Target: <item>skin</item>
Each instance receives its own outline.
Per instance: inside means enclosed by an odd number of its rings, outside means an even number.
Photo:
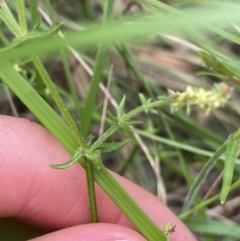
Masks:
[[[0,194],[1,205],[0,206],[0,217],[15,217],[23,221],[42,228],[49,230],[49,234],[33,239],[35,241],[43,241],[47,240],[56,241],[73,241],[77,240],[92,241],[141,241],[146,240],[137,231],[132,224],[126,217],[97,185],[96,189],[100,224],[91,224],[89,218],[89,209],[87,196],[85,172],[81,166],[75,165],[65,170],[55,170],[49,167],[49,164],[58,163],[62,163],[69,159],[70,155],[52,135],[42,127],[37,124],[24,119],[5,116],[0,116],[0,141],[1,145],[0,152],[0,181],[1,185]],[[171,241],[196,241],[196,239],[180,220],[156,197],[145,190],[126,179],[114,173],[112,174],[160,228],[165,223],[171,222],[176,225],[175,233],[170,237]]]

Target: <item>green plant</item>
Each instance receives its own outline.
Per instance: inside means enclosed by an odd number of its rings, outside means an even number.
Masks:
[[[170,17],[152,11],[150,15],[141,15],[130,18],[122,18],[118,21],[112,21],[111,14],[113,0],[109,0],[104,4],[104,19],[102,25],[90,27],[82,33],[68,33],[65,39],[55,36],[63,25],[56,25],[49,30],[41,31],[39,19],[34,11],[31,18],[36,20],[33,28],[28,31],[24,1],[17,1],[18,23],[5,2],[1,0],[1,8],[0,17],[15,37],[6,47],[1,49],[0,65],[1,63],[0,76],[11,89],[36,116],[43,125],[52,132],[55,136],[73,156],[68,162],[60,165],[52,164],[53,168],[64,169],[77,162],[87,170],[89,197],[91,209],[91,222],[98,222],[93,178],[123,211],[148,240],[166,240],[174,229],[173,225],[165,226],[170,232],[160,230],[134,202],[121,186],[117,183],[102,164],[101,153],[111,152],[123,147],[129,140],[105,143],[105,141],[117,131],[130,132],[134,130],[133,126],[142,123],[138,120],[131,119],[141,113],[158,113],[159,108],[167,104],[174,111],[186,105],[188,114],[192,105],[197,105],[208,113],[214,108],[224,106],[231,96],[231,88],[223,84],[216,85],[210,92],[200,88],[194,89],[190,87],[182,93],[169,90],[169,95],[161,94],[158,100],[148,99],[143,95],[139,95],[142,105],[127,112],[125,111],[126,97],[124,96],[119,104],[116,116],[108,111],[110,126],[94,143],[91,134],[86,138],[91,123],[98,90],[98,86],[101,81],[103,64],[106,57],[106,52],[109,41],[113,41],[117,48],[119,38],[130,68],[143,82],[145,81],[136,65],[134,58],[129,50],[125,39],[131,39],[138,35],[142,36],[148,31],[160,30],[165,31],[169,28],[176,31],[191,20],[191,27],[202,29],[205,22],[207,29],[239,44],[239,39],[233,35],[213,26],[215,21],[220,21],[225,25],[230,16],[227,12],[221,17],[206,11],[206,17],[203,21],[200,17],[183,12],[160,2],[147,0],[142,2],[143,6],[161,8],[174,14]],[[56,51],[60,46],[63,55],[66,47],[72,46],[86,48],[100,42],[89,93],[81,120],[82,124],[80,131],[72,118],[57,89],[45,68],[39,55],[51,51]],[[44,100],[18,72],[9,61],[17,62],[26,57],[30,58],[43,82],[47,87],[67,124],[54,112]],[[201,183],[212,167],[216,164],[219,157],[227,148],[227,154],[225,164],[227,172],[232,176],[235,156],[238,147],[239,131],[223,144],[208,161],[190,190],[184,210],[187,211]],[[240,185],[237,182],[231,186],[231,176],[223,185],[223,190],[232,190]],[[232,72],[225,71],[224,77],[228,76],[233,77],[237,76],[238,70],[231,68]],[[239,19],[237,12],[240,8],[237,6],[231,17],[235,20]],[[85,16],[92,15],[89,6],[85,4]],[[221,71],[228,69],[224,60],[219,67]],[[192,208],[191,212],[182,213],[180,217],[185,218],[196,209]],[[209,56],[204,52],[201,59],[206,60]],[[49,44],[43,45],[40,41],[44,39]],[[225,191],[222,201],[226,198],[228,191]],[[82,35],[81,42],[75,39]],[[218,58],[213,58],[214,63],[218,62]],[[31,3],[32,9],[36,3]],[[135,27],[141,24],[141,29]],[[190,185],[190,177],[187,177]],[[26,49],[31,50],[26,53]],[[232,60],[230,64],[235,64]],[[152,95],[151,90],[148,95]],[[218,72],[219,68],[214,70]],[[231,169],[227,168],[231,165]]]

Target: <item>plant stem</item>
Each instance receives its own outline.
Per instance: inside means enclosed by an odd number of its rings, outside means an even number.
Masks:
[[[140,106],[131,111],[123,116],[122,117],[120,121],[124,121],[123,122],[128,120],[140,113],[153,108],[162,106],[163,105],[170,102],[170,98],[166,97],[164,97],[157,101],[151,102]]]
[[[117,123],[116,123],[110,127],[98,140],[95,140],[97,141],[93,143],[90,149],[92,151],[93,151],[101,144],[110,136],[116,131],[117,131],[119,127]]]
[[[85,142],[84,139],[81,134],[78,130],[76,125],[67,109],[60,96],[55,86],[47,72],[40,59],[36,56],[35,55],[32,59],[36,69],[37,69],[45,84],[50,91],[54,99],[54,100],[65,119],[69,126],[72,130],[77,138],[80,145],[83,149],[85,152],[87,149],[87,147]]]
[[[21,34],[22,36],[26,35],[27,31],[28,31],[27,26],[27,22],[25,9],[25,5],[24,0],[18,0],[16,1],[17,5],[18,19],[20,27]]]
[[[98,221],[98,217],[97,206],[95,190],[94,179],[93,166],[92,161],[85,157],[85,166],[87,181],[88,196],[89,200],[90,210],[91,222],[93,223],[97,223]]]

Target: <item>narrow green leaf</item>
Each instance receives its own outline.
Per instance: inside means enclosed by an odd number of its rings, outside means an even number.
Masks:
[[[145,96],[141,93],[139,93],[139,98],[141,102],[143,105],[146,104],[147,100]]]
[[[50,168],[51,167],[55,169],[65,169],[69,167],[79,161],[79,160],[82,156],[83,152],[82,154],[82,148],[78,148],[69,161],[66,162],[61,164],[50,164]]]
[[[229,25],[229,19],[231,16],[231,21],[235,22],[239,21],[239,5],[233,4],[220,4],[221,9],[211,9],[205,10],[201,9],[182,12],[177,9],[178,13],[166,14],[159,13],[157,14],[153,14],[149,17],[147,16],[143,18],[141,14],[140,17],[126,18],[122,18],[118,21],[110,21],[102,28],[98,25],[88,29],[87,31],[75,31],[71,33],[66,33],[66,39],[64,40],[59,37],[54,38],[48,41],[48,45],[44,42],[32,43],[25,47],[18,49],[18,51],[11,52],[11,54],[5,54],[0,56],[1,58],[5,57],[8,59],[13,59],[27,57],[30,52],[25,50],[27,49],[41,55],[51,52],[57,52],[59,48],[66,47],[68,43],[71,47],[86,48],[95,48],[100,41],[102,41],[106,44],[109,44],[109,41],[119,41],[119,38],[126,40],[135,39],[139,36],[143,38],[154,31],[165,33],[171,31],[179,31],[183,30],[187,32],[195,28],[197,32],[204,27],[224,37],[229,40],[239,44],[240,40],[238,36],[233,35],[223,30],[211,25],[212,24],[224,27]],[[231,11],[221,11],[226,5],[226,9],[231,8]],[[159,1],[151,0],[155,4],[160,4]],[[131,24],[123,24],[127,21],[129,23],[131,20]],[[185,17],[178,18],[182,15]],[[82,41],[78,41],[80,37]],[[205,18],[202,18],[203,14]]]
[[[30,33],[26,35],[23,40],[25,41],[34,40],[41,40],[54,35],[59,32],[59,31],[63,25],[63,23],[61,23],[57,25],[48,30],[44,31],[36,31],[28,32]]]
[[[218,74],[219,79],[220,77],[221,79],[222,75],[226,75],[226,76],[234,78],[235,77],[240,77],[238,73],[237,72],[232,70],[231,68],[227,66],[223,60],[219,59],[213,54],[211,52],[207,53],[205,51],[201,51],[199,54],[205,65],[216,74]]]
[[[16,38],[12,40],[11,43],[10,43],[5,47],[0,49],[0,52],[4,52],[14,48],[20,45],[22,42],[19,41],[19,39],[16,39]]]
[[[146,97],[144,95],[140,93],[139,96],[141,102],[143,106],[145,113],[148,113],[149,111],[149,109],[145,108],[145,105],[151,102],[151,99],[146,99]]]
[[[83,112],[80,129],[84,137],[86,137],[88,133],[92,119],[93,114],[95,111],[96,100],[98,93],[99,89],[99,85],[103,79],[102,77],[103,73],[104,65],[108,46],[108,42],[107,44],[101,41],[100,41],[93,73],[94,73],[91,79],[91,83],[90,86],[87,96],[87,98]],[[113,1],[108,0],[110,1],[105,1],[104,15],[103,22],[101,28],[102,29],[106,28],[105,27],[106,22],[107,18],[110,21],[112,12],[113,2]]]
[[[57,33],[60,29],[62,25],[62,23],[49,30],[45,31],[34,31],[30,32],[25,36],[20,38],[16,38],[12,40],[10,44],[8,44],[8,46],[4,48],[0,49],[0,52],[3,52],[8,51],[12,49],[17,47],[18,46],[22,45],[31,41],[40,40],[44,39],[53,35]]]
[[[107,113],[109,118],[113,121],[116,122],[118,121],[118,117],[114,116],[109,110]]]
[[[95,138],[91,133],[86,139],[86,143],[89,148],[92,144],[93,142],[93,141]]]
[[[33,31],[37,31],[37,30],[39,27],[41,23],[41,19],[42,20],[40,16],[36,19],[35,23],[34,21],[30,32]]]
[[[138,125],[143,123],[143,121],[137,120],[131,120],[124,122],[125,124],[130,125]]]
[[[125,110],[126,96],[124,95],[118,107],[117,116],[120,117],[124,115],[125,113],[124,112]]]
[[[236,155],[239,147],[239,143],[238,140],[234,140],[232,135],[230,137],[227,144],[226,151],[226,158],[224,164],[223,182],[221,190],[220,199],[221,203],[223,204],[225,201],[227,196],[232,182],[232,178],[234,170],[235,162]]]
[[[185,199],[184,205],[183,207],[183,211],[187,211],[189,209],[192,202],[200,186],[205,178],[211,170],[216,164],[220,158],[220,157],[224,151],[225,151],[227,146],[228,140],[227,140],[220,146],[207,162],[206,162],[198,176],[195,180],[188,193]],[[233,138],[235,139],[239,139],[240,133],[239,129],[238,131],[237,131],[233,134]]]
[[[239,239],[240,235],[240,226],[238,223],[234,224],[226,222],[199,218],[188,218],[184,223],[193,231],[201,234],[206,234],[217,235],[217,238],[221,236],[221,240],[231,240],[231,241]],[[226,236],[230,239],[224,239],[224,236]],[[234,236],[234,239],[230,238]]]
[[[128,140],[125,140],[121,142],[113,142],[107,143],[103,143],[96,149],[103,153],[108,153],[119,150],[120,149],[128,143],[131,139],[126,139]]]
[[[153,108],[149,110],[149,114],[150,113],[158,115],[158,111],[155,109]]]
[[[100,155],[98,151],[94,151],[94,152],[84,154],[84,157],[92,162],[95,168],[99,170],[103,166],[102,161]]]
[[[98,170],[100,170],[103,166],[103,164],[100,156],[98,152],[96,150],[92,155],[92,159],[93,157],[92,161],[95,169],[96,168]]]
[[[127,131],[131,131],[131,127],[127,124],[124,122],[118,122],[118,125],[122,130]]]

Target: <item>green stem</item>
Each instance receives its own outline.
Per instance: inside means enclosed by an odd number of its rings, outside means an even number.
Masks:
[[[62,100],[55,86],[47,72],[40,59],[36,56],[35,55],[32,59],[36,69],[37,69],[45,84],[50,91],[54,99],[54,100],[65,119],[69,126],[72,130],[77,138],[80,145],[83,149],[85,152],[87,149],[87,147],[83,137],[82,136],[80,132],[79,132],[75,123]]]
[[[170,98],[166,97],[165,97],[161,99],[160,100],[148,103],[145,104],[138,107],[121,117],[120,121],[124,121],[123,122],[128,120],[140,113],[153,108],[162,106],[163,105],[167,103],[170,103]]]
[[[90,151],[93,151],[101,144],[110,136],[115,132],[117,131],[119,127],[117,123],[116,123],[110,127],[97,141],[92,144]]]
[[[98,221],[98,217],[97,206],[95,190],[94,179],[93,166],[92,161],[88,159],[85,156],[85,166],[87,181],[88,194],[90,209],[91,222],[93,223],[97,223]]]
[[[16,3],[17,3],[17,7],[18,17],[21,33],[22,36],[26,35],[27,31],[28,31],[27,26],[27,22],[25,9],[25,5],[24,0],[17,0]]]

